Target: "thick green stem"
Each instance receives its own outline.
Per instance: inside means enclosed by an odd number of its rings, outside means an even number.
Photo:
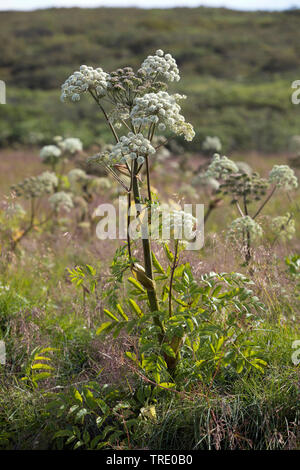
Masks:
[[[146,214],[146,225],[143,221],[144,229],[147,229],[147,234],[144,231],[142,241],[144,258],[145,270],[146,276],[152,280],[153,280],[153,273],[152,262],[151,247],[149,235],[148,231],[149,230],[148,223],[148,218]],[[132,186],[135,204],[137,205],[141,204],[141,197],[140,193],[139,184],[136,174],[137,168],[137,164],[135,161],[134,171],[133,182]],[[155,288],[151,290],[147,290],[147,293],[151,312],[157,312],[159,309],[159,305]],[[159,336],[159,341],[162,342],[163,338],[163,327],[159,318],[156,314],[153,318],[155,324],[160,328],[161,332]]]

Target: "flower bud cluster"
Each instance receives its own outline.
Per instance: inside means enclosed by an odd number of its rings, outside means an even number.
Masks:
[[[55,188],[58,184],[58,180],[55,174],[47,171],[38,176],[26,178],[23,182],[13,186],[11,189],[15,192],[18,197],[22,196],[27,199],[41,197],[45,195],[53,192]]]
[[[81,65],[79,71],[75,71],[65,82],[62,86],[62,90],[61,99],[63,102],[68,100],[73,101],[79,101],[82,94],[90,90],[96,93],[97,97],[102,97],[106,94],[107,88],[107,80],[109,75],[100,68],[95,69],[92,67],[84,65]]]
[[[130,131],[127,136],[122,136],[120,140],[113,148],[110,154],[110,159],[114,161],[119,161],[124,164],[128,159],[135,160],[140,164],[144,163],[145,156],[155,153],[155,150],[148,139],[147,139],[140,133],[136,135]]]
[[[186,98],[185,96],[177,94],[171,95],[163,91],[156,93],[148,93],[141,97],[137,97],[134,102],[134,106],[132,110],[131,115],[134,125],[139,126],[157,124],[159,129],[163,131],[168,127],[177,134],[179,135],[183,134],[186,140],[192,140],[195,134],[195,133],[191,124],[185,122],[185,118],[180,114],[181,108],[177,102],[178,100]]]
[[[296,176],[293,170],[287,165],[275,165],[272,169],[269,174],[269,182],[287,191],[298,188],[298,181]]]
[[[157,76],[161,76],[162,78],[172,82],[180,80],[179,70],[175,60],[170,54],[166,54],[160,49],[156,51],[155,55],[149,55],[144,61],[141,66],[141,70],[146,72],[146,75],[152,78],[156,78]]]
[[[263,231],[260,225],[253,219],[249,216],[245,216],[236,219],[230,224],[228,234],[229,238],[234,239],[241,239],[243,240],[247,232],[249,233],[252,240],[258,239],[262,237]]]
[[[229,174],[234,173],[238,173],[238,168],[236,164],[231,160],[224,156],[221,157],[219,154],[215,154],[211,163],[207,169],[206,174],[207,177],[212,178],[221,179],[225,179]]]
[[[68,211],[74,207],[73,204],[72,198],[70,194],[63,191],[60,191],[50,196],[49,201],[49,202],[51,206],[54,210],[58,211],[61,209]]]

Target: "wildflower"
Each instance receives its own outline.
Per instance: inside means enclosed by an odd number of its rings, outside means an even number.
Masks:
[[[292,239],[296,232],[295,221],[292,217],[291,214],[287,213],[286,215],[273,218],[271,225],[271,230],[275,233],[277,237],[284,241],[286,241]]]
[[[47,193],[51,193],[58,184],[58,179],[56,175],[52,172],[46,171],[37,177],[39,182],[44,186],[44,192]]]
[[[107,190],[111,189],[112,185],[110,180],[106,177],[99,177],[91,179],[90,185],[90,189],[99,190]]]
[[[214,153],[216,152],[220,152],[222,148],[222,145],[220,140],[219,137],[215,136],[214,137],[208,136],[207,136],[204,141],[202,145],[202,148],[204,152],[210,152]]]
[[[193,178],[192,183],[194,186],[198,186],[201,188],[207,189],[212,191],[216,191],[220,188],[220,183],[215,178],[206,176],[206,173],[199,173],[198,175]]]
[[[282,188],[287,191],[298,188],[298,181],[296,176],[293,170],[287,165],[275,165],[272,169],[269,174],[269,181],[277,186]]]
[[[69,154],[73,155],[78,152],[81,152],[83,149],[83,145],[80,139],[78,138],[74,138],[70,137],[63,140],[59,143],[60,146],[64,152],[68,152]]]
[[[179,135],[183,135],[187,141],[191,141],[195,135],[194,130],[191,124],[185,122],[185,118],[180,114],[181,108],[177,102],[178,101],[186,97],[178,94],[170,95],[166,92],[160,91],[157,93],[148,93],[141,97],[137,97],[134,101],[134,106],[131,112],[131,117],[134,125],[139,126],[155,124],[164,124],[164,126],[168,127],[174,132]]]
[[[75,71],[65,82],[62,87],[61,101],[69,101],[67,100],[75,101],[79,101],[82,94],[88,91],[92,91],[100,98],[105,96],[107,88],[107,82],[109,75],[100,68],[95,69],[92,67],[84,65],[81,65],[79,71]]]
[[[224,156],[221,157],[219,154],[214,154],[213,159],[206,172],[206,177],[218,179],[225,179],[228,174],[232,173],[236,173],[239,171],[237,165],[231,160]]]
[[[48,164],[56,164],[58,161],[62,153],[60,148],[55,145],[47,145],[42,148],[40,152],[40,159],[41,157],[43,163]]]
[[[253,219],[249,216],[246,216],[235,219],[230,225],[228,234],[229,238],[243,238],[248,232],[250,235],[252,240],[254,240],[262,237],[263,231],[260,225]]]
[[[72,186],[73,186],[77,183],[81,183],[86,181],[88,177],[86,173],[81,169],[76,168],[71,170],[70,170],[68,174],[68,178],[71,185]]]
[[[145,72],[146,77],[149,77],[154,79],[159,76],[171,82],[180,80],[179,70],[176,63],[175,59],[170,54],[166,54],[160,49],[156,51],[154,56],[150,55],[145,59],[141,66],[141,71]]]
[[[170,240],[178,240],[184,244],[188,241],[192,241],[195,237],[196,233],[197,219],[191,214],[185,211],[173,209],[165,205],[161,206],[158,206],[152,209],[151,226],[151,232],[157,236],[160,234],[163,241]]]
[[[50,204],[54,210],[58,211],[61,209],[68,211],[73,208],[73,203],[72,198],[70,194],[63,191],[55,193],[48,199]]]
[[[31,177],[27,178],[19,184],[12,186],[12,190],[15,192],[18,197],[22,196],[27,199],[41,197],[52,192],[57,185],[58,184],[58,180],[55,174],[47,171],[36,177]]]
[[[127,136],[122,136],[120,140],[112,149],[110,153],[109,158],[114,161],[120,161],[122,164],[128,161],[137,159],[139,157],[144,157],[150,154],[154,154],[155,150],[148,139],[147,139],[140,133],[136,135],[131,132],[129,132]]]

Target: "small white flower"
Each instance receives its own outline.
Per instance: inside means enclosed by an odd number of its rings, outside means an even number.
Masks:
[[[62,141],[59,142],[59,145],[62,150],[71,154],[72,155],[83,150],[83,145],[80,139],[78,138],[69,137],[71,138],[67,138]]]
[[[254,240],[262,237],[263,231],[260,225],[253,219],[249,216],[245,216],[236,219],[230,224],[229,229],[228,236],[231,238],[239,238],[243,239],[246,235],[247,232],[249,232],[252,240]]]
[[[63,191],[55,193],[49,198],[49,202],[51,206],[51,207],[57,211],[61,209],[68,211],[73,208],[73,203],[72,198],[70,194]]]
[[[155,56],[149,55],[144,61],[141,66],[141,69],[148,77],[155,78],[159,76],[169,81],[179,81],[180,79],[179,70],[175,60],[170,54],[164,54],[164,52],[160,49],[156,51]]]
[[[72,101],[79,101],[82,94],[86,93],[89,90],[93,91],[99,98],[103,97],[106,93],[107,87],[107,80],[109,75],[100,68],[94,69],[85,65],[82,65],[79,71],[75,71],[65,82],[62,86],[62,90],[61,99],[63,101],[71,100]]]
[[[151,154],[155,153],[155,150],[148,139],[144,138],[145,137],[141,134],[134,135],[136,134],[129,132],[127,136],[122,136],[119,141],[112,149],[109,156],[112,161],[120,161],[123,163],[125,163],[129,157],[129,159],[134,160],[140,157],[144,157]]]
[[[269,181],[274,184],[278,187],[282,188],[287,191],[298,188],[298,181],[296,176],[293,170],[287,165],[275,165],[270,172],[269,177]]]
[[[202,149],[205,151],[210,152],[217,152],[217,153],[221,151],[222,147],[221,141],[220,141],[219,137],[215,136],[214,137],[208,136],[207,136],[204,141],[202,145]]]
[[[224,179],[228,174],[233,173],[237,173],[239,170],[236,164],[225,156],[220,157],[220,155],[219,154],[215,154],[211,163],[207,169],[206,173],[205,174],[207,178]]]
[[[40,159],[41,157],[43,163],[48,164],[53,164],[57,163],[62,153],[60,148],[55,145],[47,145],[42,148],[40,152]]]
[[[271,227],[272,230],[278,238],[284,241],[286,241],[292,239],[296,232],[295,221],[288,212],[286,215],[276,217],[272,220]]]

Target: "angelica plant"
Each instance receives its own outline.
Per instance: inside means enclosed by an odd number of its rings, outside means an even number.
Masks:
[[[90,158],[89,162],[102,164],[111,176],[116,180],[127,194],[129,209],[133,200],[137,209],[137,216],[141,214],[143,204],[150,210],[153,204],[151,189],[150,168],[150,161],[156,153],[155,142],[155,133],[167,130],[183,137],[188,141],[192,140],[195,134],[194,130],[191,124],[187,122],[181,112],[180,102],[185,96],[167,93],[168,83],[180,80],[179,72],[176,62],[170,54],[166,54],[161,50],[157,50],[155,54],[146,58],[137,73],[130,67],[121,68],[109,73],[105,72],[102,68],[95,68],[83,65],[68,78],[62,86],[61,101],[78,101],[85,95],[90,95],[101,110],[111,131],[115,143],[112,148],[103,153]],[[128,253],[132,270],[139,280],[146,291],[150,309],[160,342],[164,342],[164,327],[159,315],[160,306],[153,274],[151,241],[149,234],[150,222],[142,225],[142,243],[144,260],[144,266],[133,258],[129,230],[127,237]],[[143,171],[146,175],[146,194],[141,194],[141,180],[140,176]]]
[[[56,189],[58,185],[58,179],[54,173],[47,171],[38,176],[27,178],[21,182],[11,187],[13,193],[17,198],[22,197],[29,201],[30,209],[29,216],[29,220],[26,227],[20,232],[18,236],[13,239],[11,246],[13,252],[22,239],[35,227],[43,225],[53,217],[53,211],[43,220],[37,221],[35,220],[38,213],[40,202],[43,197],[48,196],[52,197],[51,195]]]
[[[207,178],[215,178],[220,184],[218,192],[224,196],[229,195],[238,212],[239,217],[231,223],[228,234],[231,239],[233,238],[241,240],[245,249],[245,261],[247,265],[251,258],[251,245],[254,240],[262,237],[263,233],[262,228],[256,219],[260,215],[267,204],[277,191],[290,192],[298,187],[298,181],[293,169],[286,165],[275,165],[271,170],[268,178],[263,178],[257,173],[243,171],[242,167],[226,157],[216,154],[204,175]],[[275,219],[274,223],[278,226],[281,222]],[[253,203],[259,203],[259,205],[252,209]]]

